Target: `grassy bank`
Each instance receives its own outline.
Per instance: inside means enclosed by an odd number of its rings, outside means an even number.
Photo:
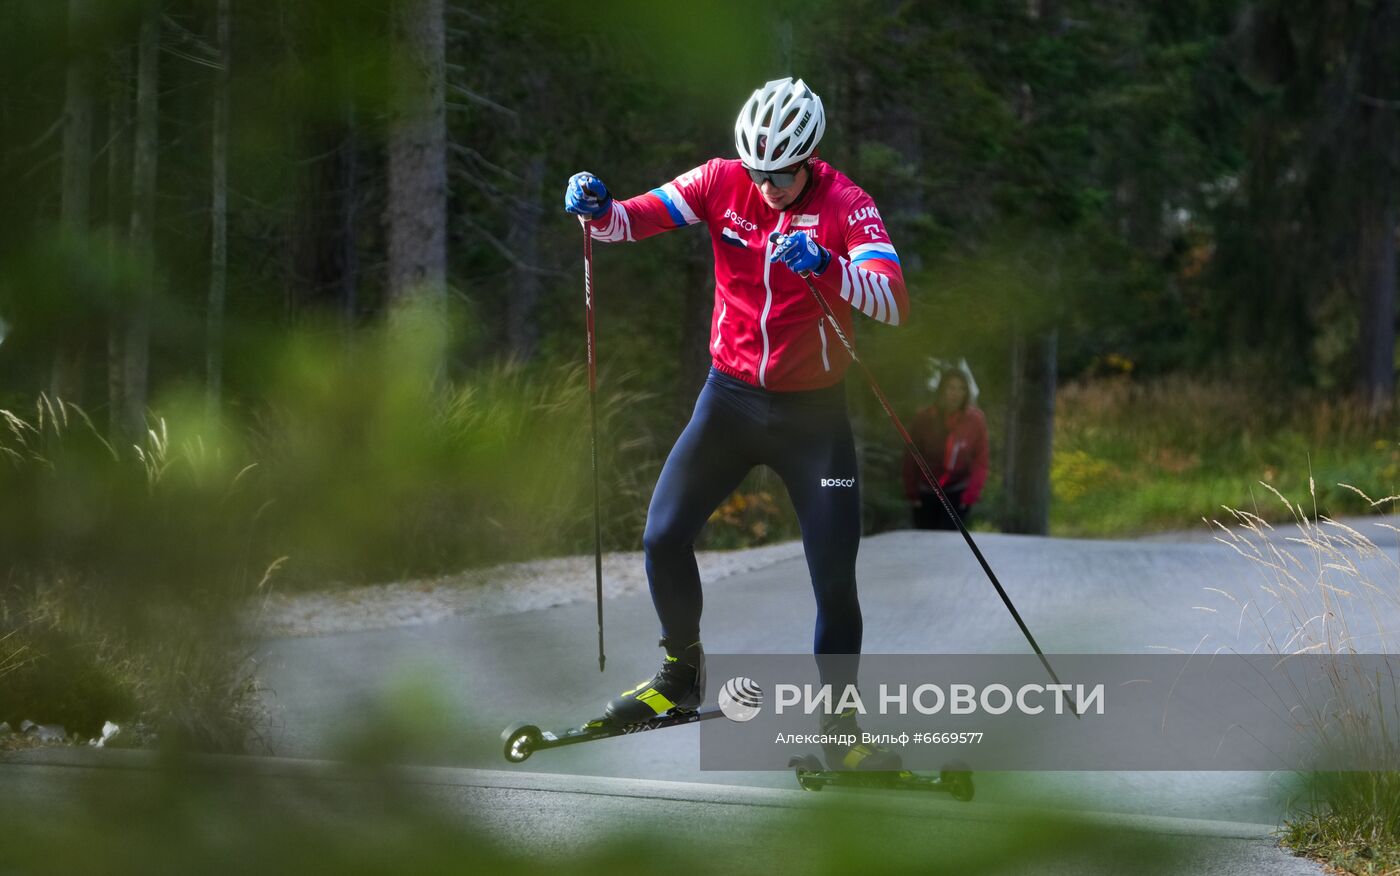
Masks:
[[[1124,378],[1063,386],[1057,399],[1051,523],[1053,535],[1113,537],[1161,530],[1196,528],[1227,506],[1251,511],[1271,521],[1289,520],[1289,511],[1270,497],[1260,481],[1286,494],[1308,493],[1310,476],[1317,485],[1315,513],[1328,516],[1389,511],[1388,502],[1374,507],[1345,484],[1379,499],[1400,493],[1400,429],[1394,416],[1374,420],[1352,400],[1302,394],[1272,399],[1228,383],[1206,383],[1177,379],[1138,383]]]
[[[1335,786],[1331,791],[1319,789],[1325,800],[1335,799],[1339,793],[1345,798],[1336,809],[1330,804],[1289,821],[1282,836],[1283,845],[1298,853],[1319,861],[1338,871],[1364,876],[1395,876],[1400,873],[1400,831],[1393,822],[1393,811],[1400,799],[1400,773],[1379,774],[1361,773],[1334,775],[1332,785],[1347,784],[1354,786],[1348,791]],[[1391,823],[1386,823],[1386,812],[1392,813]]]

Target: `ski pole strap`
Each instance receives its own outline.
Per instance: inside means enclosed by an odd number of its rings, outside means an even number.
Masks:
[[[934,476],[929,465],[880,387],[873,374],[860,359],[851,340],[847,337],[830,305],[807,274],[803,272],[802,277],[846,351],[861,372],[903,441],[923,476],[935,492],[949,517],[954,523],[1026,639],[1031,646],[1049,675],[1056,684],[1061,684],[1060,680],[1017,609]],[[1076,718],[1080,717],[1077,711],[1072,711]]]

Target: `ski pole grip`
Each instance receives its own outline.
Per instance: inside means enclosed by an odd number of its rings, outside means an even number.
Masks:
[[[768,237],[769,243],[774,244],[783,236],[778,231],[772,231]],[[806,271],[798,272],[803,278],[810,277],[810,272]]]

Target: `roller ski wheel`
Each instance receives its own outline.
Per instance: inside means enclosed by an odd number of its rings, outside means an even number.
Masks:
[[[804,791],[820,791],[825,787],[825,783],[819,779],[821,773],[825,772],[824,766],[818,757],[809,755],[791,757],[788,764],[789,768],[793,768],[799,785]]]
[[[522,763],[538,751],[694,723],[722,716],[722,712],[716,708],[700,710],[674,709],[669,712],[646,721],[629,724],[619,724],[603,718],[597,718],[580,725],[558,730],[543,730],[533,724],[521,723],[513,724],[501,733],[505,760],[514,764]]]
[[[527,760],[542,740],[540,729],[534,725],[523,723],[516,723],[505,729],[501,735],[504,746],[503,752],[506,760],[512,763],[521,763]]]
[[[953,798],[961,802],[967,802],[972,800],[975,794],[975,788],[972,778],[972,771],[964,764],[956,763],[940,771],[939,778],[940,783],[947,786],[948,790]]]

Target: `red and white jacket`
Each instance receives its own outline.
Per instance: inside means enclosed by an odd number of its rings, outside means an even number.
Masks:
[[[738,159],[713,159],[652,191],[623,201],[614,200],[608,213],[589,222],[593,238],[602,241],[633,241],[688,225],[706,223],[711,234],[715,258],[716,291],[710,345],[715,369],[774,392],[817,389],[838,383],[851,362],[801,278],[781,263],[769,264],[771,232],[805,231],[833,255],[825,273],[812,279],[832,307],[847,337],[851,337],[852,309],[892,326],[902,324],[908,317],[908,299],[898,256],[872,199],[848,178],[818,158],[809,163],[813,179],[804,195],[782,212],[769,208]]]
[[[935,404],[917,412],[910,424],[911,438],[929,465],[940,486],[947,492],[961,491],[961,503],[969,507],[976,504],[987,479],[989,467],[988,431],[983,411],[967,403],[962,409],[945,413]],[[907,498],[918,501],[925,490],[931,492],[911,454],[906,449],[902,474]]]

